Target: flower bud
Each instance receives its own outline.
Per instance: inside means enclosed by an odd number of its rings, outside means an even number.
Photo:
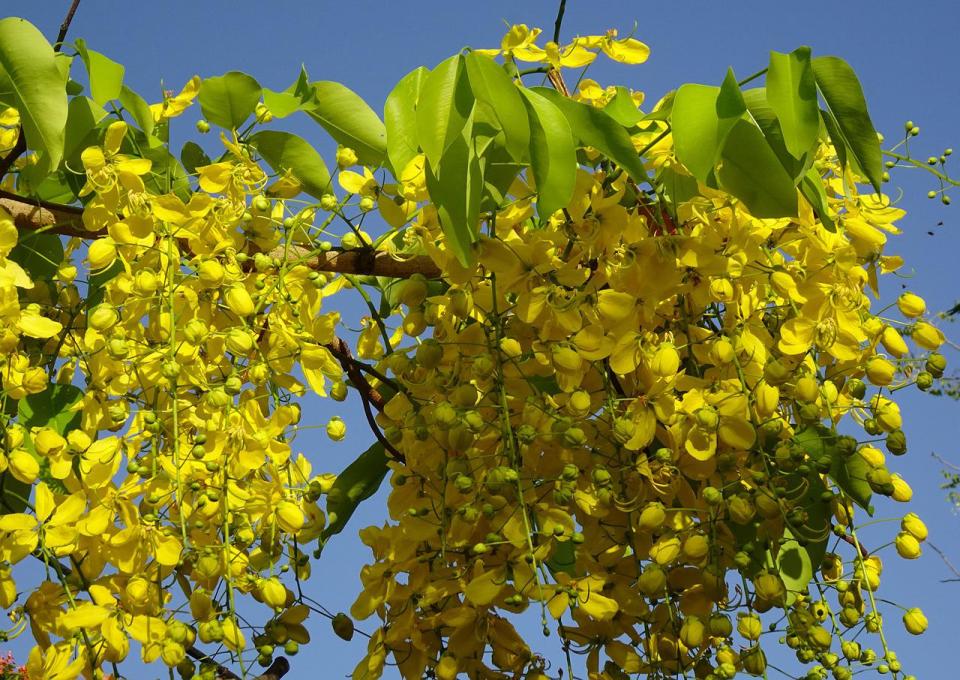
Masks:
[[[915,318],[923,315],[926,310],[926,303],[922,298],[912,293],[907,292],[900,295],[896,304],[902,314],[909,318]]]
[[[330,419],[326,425],[326,432],[328,437],[333,441],[342,441],[346,435],[346,426],[344,421],[339,417],[335,416]]]
[[[881,336],[881,343],[888,352],[895,357],[900,358],[908,353],[908,347],[899,332],[892,326],[885,327]]]
[[[908,632],[914,635],[920,635],[927,629],[928,623],[927,619],[920,608],[911,608],[903,615],[903,622],[905,627]]]
[[[117,255],[116,246],[112,239],[106,238],[101,238],[92,242],[88,249],[88,257],[91,271],[99,271],[111,266],[116,259]]]
[[[901,531],[895,538],[895,546],[898,554],[905,559],[918,559],[922,553],[919,541],[911,534],[905,531]]]
[[[866,374],[871,383],[878,386],[884,386],[888,385],[892,382],[896,369],[892,363],[881,357],[873,357],[867,362],[866,369]]]
[[[225,274],[224,270],[220,262],[214,259],[206,260],[200,264],[197,270],[200,281],[207,287],[214,287],[218,286],[223,282]]]
[[[738,617],[737,630],[741,636],[748,640],[758,640],[762,632],[762,623],[759,617],[754,614],[742,614]]]
[[[276,507],[276,516],[278,523],[283,531],[289,534],[294,534],[298,533],[305,523],[305,518],[303,512],[297,504],[288,500],[281,500]]]
[[[351,148],[343,146],[339,146],[336,152],[336,161],[339,168],[343,169],[358,164],[358,157],[356,152]]]
[[[666,378],[674,376],[679,369],[680,363],[680,359],[678,351],[672,343],[662,343],[654,354],[650,367],[655,376]]]
[[[252,315],[255,310],[254,302],[244,286],[239,284],[229,286],[224,294],[224,299],[227,306],[233,313],[242,318]]]
[[[939,349],[945,341],[945,337],[942,331],[934,326],[921,320],[914,325],[910,336],[914,343],[920,347],[931,351]]]
[[[901,530],[908,533],[921,542],[927,539],[928,534],[928,530],[926,526],[919,516],[911,512],[904,516],[901,522]]]

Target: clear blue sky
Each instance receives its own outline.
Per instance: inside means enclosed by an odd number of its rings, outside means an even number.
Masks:
[[[553,0],[455,2],[451,0],[315,2],[226,0],[139,2],[131,0],[83,0],[69,34],[127,66],[126,83],[152,101],[159,99],[160,83],[178,90],[191,75],[214,76],[229,70],[244,70],[275,90],[292,83],[303,62],[312,78],[344,82],[379,111],[393,83],[417,65],[431,66],[465,46],[494,47],[504,32],[504,21],[552,28],[557,3]],[[601,33],[612,26],[628,33],[636,22],[637,36],[653,48],[648,64],[627,68],[599,62],[589,74],[604,83],[616,82],[646,91],[649,102],[686,81],[719,84],[729,64],[742,77],[766,66],[768,50],[788,51],[805,43],[817,54],[837,54],[847,59],[860,74],[877,128],[893,139],[902,134],[902,121],[912,118],[923,130],[915,145],[917,155],[939,154],[946,145],[960,147],[960,78],[957,42],[960,12],[953,1],[929,0],[920,3],[850,0],[844,2],[708,1],[569,0],[563,35]],[[953,676],[946,665],[957,643],[956,609],[960,603],[960,584],[939,583],[951,574],[929,547],[918,562],[906,563],[886,549],[882,596],[907,606],[921,606],[930,618],[930,631],[918,639],[904,634],[896,608],[888,607],[887,632],[907,671],[923,679]],[[913,392],[902,400],[911,452],[891,464],[913,484],[916,508],[931,529],[931,538],[960,565],[960,522],[945,502],[933,450],[959,463],[960,404]],[[959,190],[950,209],[924,197],[933,185],[916,171],[893,177],[906,191],[901,204],[909,211],[903,236],[893,238],[887,252],[903,254],[916,276],[902,282],[924,295],[933,310],[947,309],[960,295],[957,261],[960,257]],[[356,572],[369,555],[356,539],[344,534],[316,566],[311,595],[332,610],[347,610],[360,585]],[[350,645],[333,636],[324,620],[314,621],[314,642],[295,659],[289,678],[337,678],[349,674],[366,647],[358,635]],[[352,436],[340,444],[301,438],[296,444],[314,460],[315,469],[338,471],[366,446],[370,437],[352,401],[345,410]],[[53,40],[69,0],[5,2],[5,12],[27,17]],[[346,532],[383,519],[382,511],[372,500]],[[309,121],[291,119],[285,128],[319,141],[323,132]],[[895,533],[895,524],[868,533],[868,547]],[[320,423],[333,412],[326,404],[307,411],[305,418]],[[880,502],[878,516],[897,517],[904,506]],[[159,668],[135,673],[138,678],[167,677]],[[24,660],[29,642],[22,638],[11,645]],[[182,142],[192,131],[187,122],[172,134]],[[884,291],[885,299],[896,297],[899,282],[895,279]],[[544,649],[556,660],[555,636]],[[947,332],[960,337],[957,326]]]

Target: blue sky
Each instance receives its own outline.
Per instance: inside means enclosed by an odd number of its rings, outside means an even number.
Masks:
[[[302,62],[313,79],[338,80],[355,90],[379,111],[394,82],[420,64],[431,66],[465,46],[496,47],[508,21],[551,29],[557,5],[553,0],[515,0],[371,2],[259,2],[215,0],[148,3],[112,0],[83,0],[69,34],[127,66],[126,83],[152,101],[159,100],[160,86],[178,90],[192,75],[211,76],[230,70],[244,70],[272,89],[282,89],[295,79]],[[960,12],[953,2],[928,0],[914,5],[884,1],[809,2],[743,1],[713,2],[686,0],[654,3],[569,0],[564,25],[564,38],[616,28],[626,34],[637,24],[636,36],[649,44],[653,55],[645,65],[627,68],[599,60],[588,75],[606,84],[615,82],[645,91],[650,102],[686,81],[719,84],[728,65],[742,78],[766,65],[769,50],[787,51],[810,44],[815,54],[836,54],[848,59],[861,77],[876,127],[891,139],[901,136],[903,120],[912,119],[923,129],[913,148],[923,158],[960,141],[956,113],[960,108],[957,36]],[[894,184],[903,187],[904,235],[892,239],[887,252],[904,255],[913,278],[887,282],[883,297],[893,300],[902,284],[924,295],[933,310],[947,309],[960,295],[957,267],[960,245],[956,216],[960,190],[951,209],[924,197],[935,186],[924,172],[910,171],[894,175]],[[907,671],[921,677],[944,677],[944,665],[956,640],[954,611],[960,603],[960,584],[939,583],[951,574],[931,549],[917,562],[905,563],[887,549],[882,596],[907,606],[921,606],[930,618],[930,631],[915,639],[903,633],[896,608],[888,607],[887,632]],[[941,478],[932,451],[960,463],[956,444],[960,404],[906,390],[902,403],[911,453],[891,463],[915,489],[914,508],[930,526],[932,540],[960,564],[960,518],[953,515],[938,487]],[[355,538],[344,534],[316,566],[312,596],[332,610],[347,610],[360,585],[357,573],[368,554]],[[343,677],[363,653],[362,639],[342,643],[319,618],[314,624],[314,642],[295,659],[290,677]],[[369,443],[356,402],[338,406],[352,433],[343,443],[301,438],[296,444],[314,460],[315,469],[338,471]],[[53,39],[69,1],[6,3],[5,11],[26,17]],[[313,140],[329,156],[330,147],[319,127],[304,119],[291,119],[283,127]],[[353,521],[346,534],[383,519],[383,511],[372,500]],[[893,523],[869,529],[865,543],[871,547],[896,532]],[[305,417],[320,424],[334,412],[328,404],[311,406]],[[193,136],[189,118],[171,133],[175,146]],[[879,503],[879,517],[898,517],[903,510],[892,503]],[[27,640],[11,643],[19,658],[26,658]],[[547,641],[545,649],[556,660],[559,650]]]

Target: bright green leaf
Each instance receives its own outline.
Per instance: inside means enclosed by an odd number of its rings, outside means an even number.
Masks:
[[[566,206],[571,199],[576,179],[577,159],[572,132],[566,118],[560,110],[546,98],[529,90],[522,90],[529,120],[531,168],[538,192],[537,207],[541,219],[545,219],[555,211]]]
[[[404,76],[393,89],[386,99],[384,110],[384,121],[387,134],[387,154],[394,176],[398,178],[406,166],[419,152],[419,145],[417,141],[417,122],[416,110],[421,89],[430,71],[421,66]]]
[[[120,91],[119,100],[124,109],[131,115],[145,134],[150,136],[153,131],[155,123],[152,112],[149,107],[148,103],[137,93],[123,84]]]
[[[472,121],[468,120],[466,127],[447,149],[437,169],[429,162],[426,169],[427,187],[436,205],[442,229],[448,246],[463,266],[468,266],[475,260],[472,246],[478,237],[480,204],[482,196],[483,180],[479,159],[472,147]]]
[[[293,93],[287,91],[281,92],[274,91],[264,87],[262,91],[263,101],[265,106],[275,118],[284,118],[299,110],[302,110],[304,104],[300,97]]]
[[[766,93],[768,102],[778,118],[787,150],[795,158],[799,159],[811,151],[817,140],[819,129],[819,109],[817,99],[816,81],[811,63],[809,47],[801,47],[787,55],[772,50],[766,80]]]
[[[853,69],[842,59],[831,55],[812,59],[817,85],[835,119],[844,143],[866,178],[878,193],[881,189],[882,157],[879,140],[869,115],[861,85]],[[834,138],[835,145],[842,142]]]
[[[737,97],[728,87],[721,106],[721,88],[697,84],[685,84],[679,88],[674,99],[671,120],[672,131],[676,155],[683,165],[700,181],[706,183],[715,166],[728,134],[742,114],[737,105]]]
[[[758,128],[747,121],[738,120],[727,135],[721,156],[721,165],[716,176],[723,187],[743,202],[754,216],[764,218],[796,216],[798,207],[797,192],[793,180],[783,168]]]
[[[41,32],[26,20],[14,17],[0,19],[0,92],[8,93],[10,103],[19,111],[28,146],[42,154],[41,164],[44,169],[57,168],[63,155],[64,133],[68,111],[68,104],[65,88],[67,79],[57,62],[53,49]]]
[[[332,536],[341,532],[359,504],[373,495],[379,488],[388,470],[388,459],[383,445],[377,441],[338,475],[334,484],[328,493],[326,506],[329,520],[321,535],[321,540],[326,541]]]
[[[584,146],[592,146],[602,153],[619,166],[632,178],[637,182],[646,181],[646,172],[632,141],[625,128],[603,111],[592,106],[573,101],[552,90],[545,88],[532,88],[532,92],[542,95],[561,110],[567,119],[574,137]]]
[[[506,147],[514,159],[522,162],[528,158],[531,132],[528,121],[525,107],[518,88],[504,70],[491,58],[475,52],[471,52],[463,58],[471,89],[477,101],[487,103],[493,110],[505,135]]]
[[[98,143],[99,132],[97,128],[98,124],[107,116],[107,112],[98,104],[90,98],[80,96],[71,99],[68,108],[68,116],[65,128],[64,157],[72,167],[81,167],[78,163],[80,155],[84,149]]]
[[[760,128],[768,144],[777,156],[787,173],[797,181],[812,163],[813,151],[803,155],[798,161],[787,149],[780,123],[773,109],[767,99],[766,88],[760,87],[746,90],[742,93],[750,115]]]
[[[784,540],[778,552],[776,563],[780,576],[788,590],[788,600],[795,600],[797,594],[806,590],[814,573],[814,566],[805,547],[801,546],[790,530],[786,528],[783,536]]]
[[[858,451],[850,456],[845,458],[838,456],[833,459],[833,465],[829,474],[841,490],[869,514],[873,516],[873,509],[870,503],[872,496],[872,489],[867,479],[867,472],[871,469],[870,465]]]
[[[311,84],[316,102],[306,112],[325,129],[338,143],[355,151],[361,164],[371,166],[382,165],[386,156],[386,128],[376,113],[367,105],[365,101],[350,89],[339,83],[328,81],[319,81]]]
[[[462,132],[474,107],[474,100],[463,62],[463,57],[457,55],[442,62],[428,75],[422,85],[416,111],[416,123],[417,139],[427,158],[436,170],[447,148],[462,136]]]
[[[800,184],[800,190],[805,199],[809,202],[816,212],[817,216],[825,227],[832,232],[836,232],[836,226],[829,213],[828,206],[828,201],[824,187],[823,180],[815,169],[811,168],[803,178]]]
[[[83,390],[73,385],[51,384],[42,392],[27,396],[18,402],[18,412],[20,424],[27,428],[38,427],[50,427],[60,434],[64,435],[79,425],[81,418],[81,412],[71,410],[83,397]]]
[[[207,78],[202,81],[198,97],[203,116],[210,122],[226,129],[238,129],[254,111],[260,100],[262,92],[260,85],[255,79],[246,73],[231,71],[222,76]]]
[[[196,168],[211,164],[212,161],[203,149],[199,145],[192,141],[187,141],[181,149],[180,159],[186,171],[191,175],[196,174]]]
[[[38,232],[20,234],[17,244],[10,253],[9,258],[20,265],[24,270],[28,272],[32,280],[51,280],[55,275],[64,256],[63,244],[60,235]]]
[[[250,142],[273,169],[279,173],[289,170],[302,185],[304,192],[316,198],[331,192],[331,177],[326,165],[320,155],[308,142],[294,134],[286,132],[263,130],[250,137]]]
[[[88,49],[83,39],[77,39],[76,44],[79,53],[86,66],[90,86],[91,98],[102,106],[108,101],[119,98],[123,84],[124,66],[112,60],[101,53]]]
[[[620,124],[627,128],[633,127],[645,118],[644,114],[638,109],[628,89],[619,85],[616,89],[616,93],[604,107],[603,111],[609,115]]]
[[[576,545],[570,540],[562,542],[557,542],[551,555],[544,563],[554,577],[561,572],[565,573],[572,577],[578,576],[576,565]]]

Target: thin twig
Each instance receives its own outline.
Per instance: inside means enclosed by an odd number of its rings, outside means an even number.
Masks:
[[[553,42],[559,45],[561,28],[562,23],[565,11],[566,0],[560,0],[558,11],[555,22],[554,27]]]
[[[934,451],[930,454],[939,461],[943,465],[955,471],[960,472],[960,467],[948,461]]]
[[[59,33],[54,48],[54,52],[59,52],[64,41],[79,4],[80,0],[73,0],[73,1],[63,22],[60,27]]]
[[[405,463],[405,456],[392,445],[382,434],[369,407],[371,404],[376,407],[378,411],[383,412],[386,402],[383,396],[371,385],[353,357],[348,344],[341,338],[336,338],[334,342],[324,345],[338,361],[359,394],[363,404],[365,414],[372,431],[383,446],[398,462]]]
[[[941,558],[944,563],[957,578],[945,579],[941,580],[941,582],[954,582],[960,580],[960,570],[954,566],[944,552],[934,544],[928,541],[927,543]]]

